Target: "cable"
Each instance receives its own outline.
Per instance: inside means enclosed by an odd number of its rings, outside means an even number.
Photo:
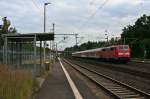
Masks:
[[[46,2],[42,0],[38,0],[41,4],[42,5]]]
[[[98,8],[93,14],[91,14],[83,24],[84,25],[80,25],[82,26],[80,27],[85,26],[86,23],[96,15],[98,11],[104,7],[109,0],[105,0]]]
[[[104,7],[105,5],[109,0],[105,0],[102,4],[102,6],[101,4],[98,8],[89,18],[90,19],[93,17],[97,14],[97,10],[98,11]]]
[[[43,10],[38,6],[34,0],[31,0],[33,5],[36,7],[38,12],[43,15]]]

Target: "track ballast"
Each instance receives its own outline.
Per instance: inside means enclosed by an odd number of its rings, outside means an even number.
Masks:
[[[149,99],[150,97],[150,95],[147,93],[139,90],[135,88],[120,82],[111,78],[93,70],[91,70],[78,64],[73,63],[69,60],[65,60],[64,58],[64,61],[70,65],[75,69],[79,71],[81,73],[87,77],[99,86],[101,87],[115,98],[120,99],[126,99],[124,98],[131,99]]]

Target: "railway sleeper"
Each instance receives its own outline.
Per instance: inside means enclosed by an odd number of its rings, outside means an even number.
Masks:
[[[136,98],[126,98],[129,99],[145,99],[145,97],[138,97]]]
[[[130,94],[126,95],[121,95],[120,97],[124,99],[125,98],[129,99],[131,98],[134,99],[132,98],[136,99],[140,97],[143,97],[139,94],[129,95]]]
[[[118,91],[131,91],[127,89],[108,89],[111,91],[115,91],[113,92]]]
[[[98,80],[100,79],[93,79],[96,81],[100,83],[101,85],[106,86],[115,86],[113,84],[109,85],[111,84],[103,81]],[[107,84],[106,85],[106,83],[107,83]]]
[[[111,85],[115,85],[110,81],[106,80],[100,80],[103,84]]]
[[[124,87],[118,86],[104,86],[110,89],[122,89]]]
[[[90,76],[90,78],[95,78],[93,80],[101,85],[110,91],[118,96],[122,99],[127,99],[125,98],[130,99],[145,99],[145,97],[137,93],[132,92],[132,91],[118,85],[116,85],[114,84],[108,80],[104,80],[106,79],[102,77],[101,78],[96,76],[92,73],[89,73],[89,71],[82,69],[78,69],[79,71],[88,76]],[[111,83],[113,84],[109,84]],[[108,88],[109,87],[111,88]]]
[[[127,90],[117,90],[113,92],[117,93],[131,93],[133,91]],[[134,91],[133,93],[135,93]]]
[[[105,86],[109,88],[112,87],[122,87],[119,85],[112,85],[114,84],[111,85],[107,84],[103,84],[103,86]]]
[[[128,90],[128,89],[121,87],[116,87],[112,88],[114,87],[110,88],[112,87],[108,88],[107,86],[107,89],[114,90]]]
[[[118,95],[136,95],[137,93],[132,92],[128,93],[124,92],[126,93],[115,93]]]
[[[105,84],[109,84],[109,86],[111,82],[112,84],[112,82],[105,79],[103,79],[99,76],[95,77],[92,78],[96,80],[97,80],[102,83]]]

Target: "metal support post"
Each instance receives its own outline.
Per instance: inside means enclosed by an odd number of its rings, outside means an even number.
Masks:
[[[58,57],[57,46],[57,42],[56,45],[56,59]]]
[[[40,41],[40,68],[43,66],[42,57],[42,41]],[[40,69],[40,70],[41,70],[42,69]]]
[[[52,41],[52,60],[54,63],[54,41]]]
[[[35,34],[34,41],[34,71],[35,75],[37,75],[37,71],[36,62],[36,55],[37,57],[36,53],[37,55],[36,50],[36,36]]]
[[[77,47],[77,37],[78,39],[77,35],[79,34],[75,34],[76,44]]]
[[[53,34],[55,31],[55,24],[53,22]]]
[[[22,62],[22,46],[20,42],[18,47],[19,49],[18,48],[19,52],[18,50],[19,53],[19,66],[21,66]]]
[[[4,62],[7,66],[7,56],[8,50],[7,48],[8,44],[7,46],[8,42],[7,36],[5,36],[4,47],[3,54],[4,52],[3,56]]]
[[[11,56],[11,64],[15,64],[13,63],[14,55],[14,43],[12,41],[11,46],[12,53]]]
[[[44,34],[46,31],[46,4],[44,4]],[[43,52],[44,56],[43,54],[44,59],[43,57],[44,64],[45,66],[45,61],[46,57],[45,59],[46,54],[46,50],[45,52],[46,48],[45,50],[46,41],[44,41],[44,48]]]
[[[44,34],[46,31],[46,6],[52,3],[44,3]],[[46,50],[45,52],[46,48],[45,50],[46,42],[45,40],[44,43],[44,52],[43,50],[44,56],[44,62],[45,64],[46,56]]]
[[[43,54],[44,54],[43,57],[43,61],[45,64],[46,56],[46,48],[45,50],[46,41],[44,41],[44,45]]]
[[[50,50],[49,54],[50,56],[49,57],[51,63],[51,56],[52,58],[51,53],[51,41],[49,41]]]
[[[17,59],[17,67],[18,69],[20,64],[19,63],[20,58],[19,60],[19,43],[16,43],[16,49],[17,53],[16,51]]]
[[[51,45],[49,40],[49,62],[50,60],[50,56],[51,58],[50,54],[51,50],[50,47]]]

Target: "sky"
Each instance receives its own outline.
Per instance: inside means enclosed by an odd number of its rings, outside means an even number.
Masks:
[[[3,17],[7,16],[7,17],[11,22],[11,26],[16,27],[19,33],[39,33],[43,32],[43,6],[45,2],[51,2],[51,4],[46,6],[46,30],[47,32],[51,31],[52,27],[52,23],[55,23],[55,32],[56,34],[77,33],[79,37],[78,40],[79,45],[85,42],[90,41],[96,41],[105,40],[106,36],[104,35],[107,33],[109,38],[114,37],[120,37],[123,28],[128,25],[133,25],[134,23],[137,19],[138,18],[144,14],[150,15],[150,11],[149,8],[150,4],[150,0],[0,0],[0,20]],[[73,46],[75,43],[75,37],[73,36],[69,36],[64,40],[60,37],[58,36],[55,41],[57,42],[60,49],[64,49],[66,47]],[[0,21],[0,24],[2,24],[2,21]]]

